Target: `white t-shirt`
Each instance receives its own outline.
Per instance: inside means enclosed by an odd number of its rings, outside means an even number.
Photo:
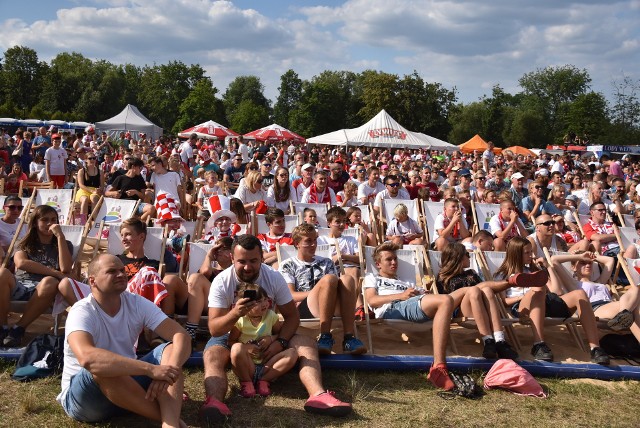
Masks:
[[[243,142],[243,143],[239,145],[238,151],[242,156],[242,163],[244,164],[249,162],[250,161],[249,154],[248,146]]]
[[[328,244],[332,246],[331,251],[332,256],[336,254],[335,249],[335,243],[337,240],[339,249],[341,254],[352,255],[358,254],[359,251],[357,239],[355,237],[342,235],[341,237],[337,238],[331,238],[327,236],[319,236],[317,239],[317,245],[324,245]],[[350,267],[357,266],[359,265],[348,262],[344,262],[344,267]]]
[[[0,246],[4,248],[8,248],[15,234],[17,229],[20,222],[17,220],[14,224],[10,224],[0,219]],[[22,226],[20,234],[18,240],[25,236],[27,228]]]
[[[262,189],[255,192],[251,192],[246,185],[240,185],[237,190],[234,196],[239,199],[245,204],[256,202],[262,200],[266,201],[267,197],[267,193]]]
[[[289,183],[289,199],[281,202],[276,202],[275,195],[274,187],[273,185],[268,188],[266,202],[268,207],[276,207],[282,210],[286,213],[290,208],[289,201],[295,202],[299,202],[297,193],[295,188]]]
[[[178,190],[178,186],[181,186],[181,181],[180,177],[177,172],[172,171],[168,171],[168,172],[161,174],[152,173],[149,182],[154,185],[155,193],[156,197],[161,194],[167,194],[171,196],[179,205],[180,201]]]
[[[443,213],[439,213],[436,217],[434,221],[434,236],[431,242],[435,242],[439,237],[438,230],[441,230],[445,228],[444,221],[444,217]],[[464,227],[468,228],[468,226],[466,220],[464,216],[461,216],[460,222],[464,225]]]
[[[237,294],[237,286],[240,281],[237,277],[235,269],[232,265],[215,277],[211,285],[208,300],[208,307],[213,308],[218,308],[231,309],[236,300]],[[267,294],[273,301],[275,305],[283,305],[292,301],[292,295],[282,274],[267,265],[262,264],[260,269],[259,276],[254,282],[265,290]]]
[[[383,190],[377,193],[375,197],[374,206],[378,207],[378,208],[382,209],[382,199],[390,199],[409,200],[411,199],[409,194],[405,189],[401,187],[398,192],[397,196],[393,197],[390,193],[386,188]],[[386,213],[391,217],[394,213]]]
[[[381,192],[385,189],[384,185],[380,182],[376,182],[374,187],[369,186],[368,180],[358,186],[357,197],[358,201],[362,201],[362,199],[366,197],[365,203],[367,204],[375,199],[377,193]]]
[[[61,148],[56,149],[53,147],[49,147],[46,151],[44,157],[45,161],[49,161],[49,171],[51,175],[56,176],[65,175],[65,163],[68,155],[65,149]]]
[[[193,149],[189,141],[186,141],[180,145],[178,149],[181,159],[182,162],[187,165],[191,165],[191,163],[193,156]]]
[[[137,359],[135,345],[142,329],[145,327],[154,331],[167,317],[154,303],[141,296],[124,291],[120,296],[121,300],[121,307],[118,313],[112,317],[105,313],[92,295],[77,302],[70,310],[65,326],[64,357],[64,366],[61,385],[62,389],[57,398],[58,402],[64,405],[67,390],[69,386],[71,377],[78,373],[82,368],[68,343],[68,336],[75,331],[83,331],[91,334],[95,346],[128,358]]]
[[[415,284],[411,284],[400,280],[387,278],[369,273],[365,278],[363,282],[363,288],[375,288],[380,296],[399,294],[411,288],[415,288]],[[386,303],[377,308],[370,308],[374,311],[376,318],[383,318],[383,315],[391,305],[391,303]]]

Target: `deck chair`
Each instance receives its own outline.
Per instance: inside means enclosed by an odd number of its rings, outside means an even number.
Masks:
[[[633,259],[625,258],[622,254],[618,254],[619,265],[623,270],[627,276],[632,286],[640,286],[640,259]]]
[[[56,189],[40,188],[36,190],[35,206],[46,205],[53,207],[57,211],[59,219],[59,224],[64,225],[69,224],[73,207],[73,190],[69,189]]]
[[[11,241],[4,258],[2,262],[2,267],[6,267],[9,261],[13,255],[15,246],[19,238],[22,228],[27,226],[30,209],[34,202],[35,194],[32,194],[30,198],[22,198],[23,208],[20,215],[19,220],[18,226],[16,232]],[[3,204],[4,206],[4,199]]]
[[[499,213],[500,208],[500,204],[478,203],[471,201],[472,213],[472,218],[474,222],[473,229],[472,234],[474,234],[481,230],[485,230],[490,231],[489,223],[492,217]]]
[[[54,189],[54,181],[43,182],[25,181],[24,180],[19,182],[19,190],[18,195],[23,196],[25,190],[30,193],[37,189]]]
[[[401,280],[413,284],[424,287],[422,280],[423,275],[418,269],[418,265],[416,259],[419,257],[415,249],[403,249],[395,251],[398,258],[398,264],[397,277]],[[414,323],[409,321],[384,319],[376,320],[371,320],[369,316],[368,310],[365,310],[365,320],[370,352],[375,354],[372,336],[372,324],[383,324],[406,333],[417,332],[424,332],[432,329],[433,322],[431,321],[424,323]],[[367,274],[377,274],[378,270],[373,259],[373,254],[375,247],[367,246],[363,246],[360,255],[363,274],[361,279],[361,283]],[[363,301],[365,308],[369,308],[366,298],[365,288],[362,288]],[[454,343],[450,342],[453,352],[458,353]]]
[[[621,226],[624,227],[630,227],[634,228],[635,226],[635,220],[636,222],[634,215],[628,214],[618,214]]]
[[[434,241],[435,233],[434,224],[435,226],[435,220],[438,215],[443,212],[444,208],[444,201],[435,202],[431,201],[422,201],[422,211],[424,218],[424,222],[425,226],[424,228],[426,235],[426,240],[429,244]]]
[[[492,251],[478,252],[478,259],[481,264],[485,280],[494,280],[493,273],[495,273],[504,260],[506,256],[505,252]],[[578,318],[573,316],[566,319],[545,317],[545,326],[551,326],[564,325],[571,337],[581,350],[586,351],[585,345],[577,326]],[[513,314],[504,307],[503,301],[499,299],[502,315],[507,318],[513,318]],[[521,317],[518,321],[521,324],[533,327],[529,319]]]
[[[619,227],[615,226],[614,229],[618,243],[620,246],[621,252],[624,253],[629,246],[633,245],[636,239],[638,239],[638,235],[636,232],[635,227]]]
[[[138,205],[139,201],[126,200],[110,198],[105,197],[100,205],[96,215],[94,216],[95,222],[89,236],[94,238],[99,237],[99,226],[102,221],[104,221],[105,225],[114,224],[119,224],[123,221],[133,216]]]
[[[256,235],[260,233],[268,233],[269,229],[264,214],[255,214],[255,212],[251,212],[251,229],[253,234]],[[299,224],[299,219],[297,215],[285,215],[285,233],[292,233],[294,228]]]
[[[305,208],[311,208],[315,210],[317,215],[317,220],[318,224],[322,227],[326,227],[328,226],[326,218],[326,215],[329,208],[329,204],[315,203],[308,203],[296,202],[290,201],[292,214],[298,214],[303,212]]]
[[[386,228],[393,218],[393,212],[396,206],[402,203],[407,207],[409,217],[417,221],[421,228],[423,227],[421,220],[421,217],[418,199],[411,200],[399,199],[381,199],[382,204],[379,224],[380,230],[380,234],[384,242],[386,233]]]
[[[347,227],[343,232],[343,236],[350,236],[355,237],[358,242],[360,242],[361,237],[360,233],[360,229],[356,227]],[[330,228],[320,227],[318,229],[317,227],[318,236],[324,236],[328,237],[330,233]]]
[[[165,274],[164,258],[166,242],[165,233],[165,229],[157,227],[148,227],[146,239],[144,245],[144,251],[146,256],[150,259],[157,260],[160,262],[158,271],[161,277]],[[124,253],[124,248],[121,243],[120,226],[112,224],[108,226],[109,234],[107,241],[107,251],[111,254],[117,255]]]

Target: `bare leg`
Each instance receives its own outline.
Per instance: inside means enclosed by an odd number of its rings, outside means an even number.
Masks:
[[[211,346],[203,353],[204,365],[204,372],[205,378],[204,380],[205,390],[207,397],[212,397],[220,401],[224,401],[228,386],[228,381],[226,371],[226,367],[230,359],[230,351],[222,346]]]
[[[199,273],[195,273],[190,275],[187,281],[188,297],[188,303],[187,322],[197,324],[199,321],[207,304],[208,295],[211,283],[207,280],[205,276]]]
[[[251,344],[235,343],[231,348],[230,355],[233,371],[241,382],[247,382],[252,381],[255,370],[255,365],[249,353],[251,349],[257,347]]]
[[[463,315],[472,317],[475,319],[479,333],[483,336],[492,335],[493,332],[484,299],[484,295],[480,289],[476,287],[465,287],[466,291],[460,305]]]
[[[7,325],[8,321],[8,314],[10,306],[10,297],[12,292],[16,285],[15,278],[13,274],[9,270],[5,268],[0,268],[0,325]]]
[[[529,317],[533,326],[534,343],[537,342],[544,341],[544,328],[545,308],[546,288],[533,288],[526,293],[521,301],[520,300],[519,310],[522,316]]]
[[[89,210],[89,201],[88,197],[84,196],[83,196],[81,197],[80,198],[80,213],[83,214],[87,215]]]
[[[167,314],[171,313],[171,314],[175,313],[176,308],[183,308],[187,301],[189,296],[187,285],[176,275],[167,275],[162,278],[163,282],[167,288],[168,293],[172,296],[173,300],[173,308],[166,308],[172,312],[165,312]],[[164,302],[169,299],[167,297],[162,303],[164,311]]]
[[[594,313],[586,293],[582,290],[576,290],[559,297],[567,304],[567,305],[572,312],[577,310],[582,325],[591,348],[599,346],[599,340],[597,327]]]
[[[494,250],[497,251],[505,251],[506,249],[506,242],[501,238],[495,238],[493,242],[494,244]]]
[[[296,334],[290,339],[290,346],[295,349],[298,355],[299,367],[299,376],[302,383],[311,398],[325,391],[322,384],[321,371],[316,343],[313,339],[305,336]]]
[[[307,297],[307,302],[309,309],[313,316],[320,318],[320,333],[330,333],[332,320],[335,311],[337,300],[339,279],[334,275],[325,275],[313,288]]]
[[[268,361],[265,365],[265,370],[261,380],[271,382],[277,379],[292,369],[298,359],[298,355],[294,348],[289,348],[277,354]]]
[[[446,347],[449,336],[451,315],[453,311],[453,299],[448,295],[425,295],[421,300],[421,308],[425,314],[433,320],[433,348],[434,358],[433,365],[446,364]]]

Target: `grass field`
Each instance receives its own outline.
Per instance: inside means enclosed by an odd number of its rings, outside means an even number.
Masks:
[[[227,401],[234,414],[227,426],[232,427],[408,427],[429,426],[462,428],[460,427],[635,427],[639,425],[637,413],[637,400],[640,395],[640,382],[626,381],[613,382],[584,380],[539,379],[550,395],[547,399],[522,397],[503,391],[489,391],[479,400],[472,401],[460,397],[449,400],[443,399],[425,379],[424,373],[324,371],[324,386],[335,391],[340,399],[353,402],[355,412],[347,418],[337,419],[308,414],[303,409],[305,392],[295,373],[287,375],[273,386],[274,394],[266,399],[243,399],[237,395],[237,380],[230,374],[231,386]],[[14,363],[0,360],[0,427],[140,427],[159,426],[134,416],[115,419],[106,424],[91,425],[74,422],[66,416],[55,400],[60,384],[59,379],[54,378],[23,384],[10,380]],[[186,389],[190,396],[183,409],[183,418],[189,426],[203,426],[198,417],[198,410],[204,398],[201,369],[187,369]]]

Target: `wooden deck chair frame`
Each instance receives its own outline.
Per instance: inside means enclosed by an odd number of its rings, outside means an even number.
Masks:
[[[636,219],[635,219],[634,215],[628,214],[623,214],[617,213],[620,223],[622,227],[630,227],[635,228],[635,223]]]
[[[567,331],[574,341],[582,351],[587,352],[583,339],[577,327],[577,324],[579,320],[577,317],[573,316],[566,319],[558,318],[545,317],[544,322],[545,326],[549,326],[564,325]],[[479,260],[483,269],[486,281],[488,278],[493,279],[493,275],[489,267],[487,257],[487,252],[478,251]],[[504,317],[516,319],[506,308],[502,299],[499,299],[499,304]],[[533,331],[533,326],[529,319],[520,317],[518,322],[523,325],[528,325]]]
[[[432,330],[433,325],[433,321],[429,321],[424,323],[414,323],[410,321],[400,320],[381,319],[371,320],[369,316],[369,311],[365,309],[365,322],[368,342],[371,353],[375,353],[372,331],[372,324],[383,324],[393,328],[404,332],[408,330],[425,332]],[[417,271],[417,266],[413,262],[418,255],[416,249],[403,249],[395,251],[398,257],[398,278],[409,283],[414,283],[417,277],[423,278]],[[362,246],[360,253],[360,257],[362,269],[362,276],[360,280],[360,285],[365,308],[369,308],[367,301],[365,290],[362,286],[364,279],[367,274],[376,272],[373,256],[374,247],[366,246]],[[452,351],[457,354],[458,353],[454,342],[449,341]],[[411,269],[405,265],[413,265],[413,273],[411,274]]]
[[[485,230],[489,231],[489,220],[495,215],[499,213],[500,208],[500,204],[478,203],[471,200],[472,214],[472,218],[474,222],[472,234],[475,234],[481,230]],[[487,226],[485,229],[485,225]]]
[[[584,217],[580,217],[584,215],[578,214],[578,212],[577,211],[573,211],[573,215],[578,226],[583,237],[586,237],[586,235],[584,231],[584,226],[585,222],[583,220]],[[584,216],[588,218],[590,216]]]
[[[329,203],[324,204],[320,203],[310,203],[294,202],[290,200],[290,204],[291,214],[295,214],[302,213],[305,208],[311,208],[316,210],[318,224],[322,227],[327,227],[326,212],[331,208]]]
[[[251,229],[253,234],[256,235],[260,233],[268,233],[268,227],[266,221],[265,214],[257,214],[253,211],[251,214]],[[285,233],[292,233],[294,228],[298,225],[300,221],[298,215],[285,215]]]
[[[21,180],[19,184],[19,196],[22,196],[25,189],[26,190],[31,189],[32,192],[37,189],[54,189],[54,181],[42,182],[37,182]]]
[[[33,204],[35,197],[35,192],[33,192],[26,205],[24,206],[19,218],[18,227],[15,234],[12,239],[2,262],[2,267],[7,267],[8,263],[10,259],[13,255],[14,248],[19,237],[21,229],[28,223],[28,220],[30,209]]]
[[[166,267],[164,263],[164,259],[166,244],[167,228],[151,227],[147,227],[147,234],[144,245],[144,249],[145,255],[151,259],[158,260],[159,262],[159,267],[158,271],[161,277],[164,276]],[[107,248],[109,253],[114,254],[120,254],[124,251],[120,239],[120,224],[117,225],[111,224],[108,226],[109,236],[107,240]],[[158,243],[160,243],[160,251],[158,254]]]

